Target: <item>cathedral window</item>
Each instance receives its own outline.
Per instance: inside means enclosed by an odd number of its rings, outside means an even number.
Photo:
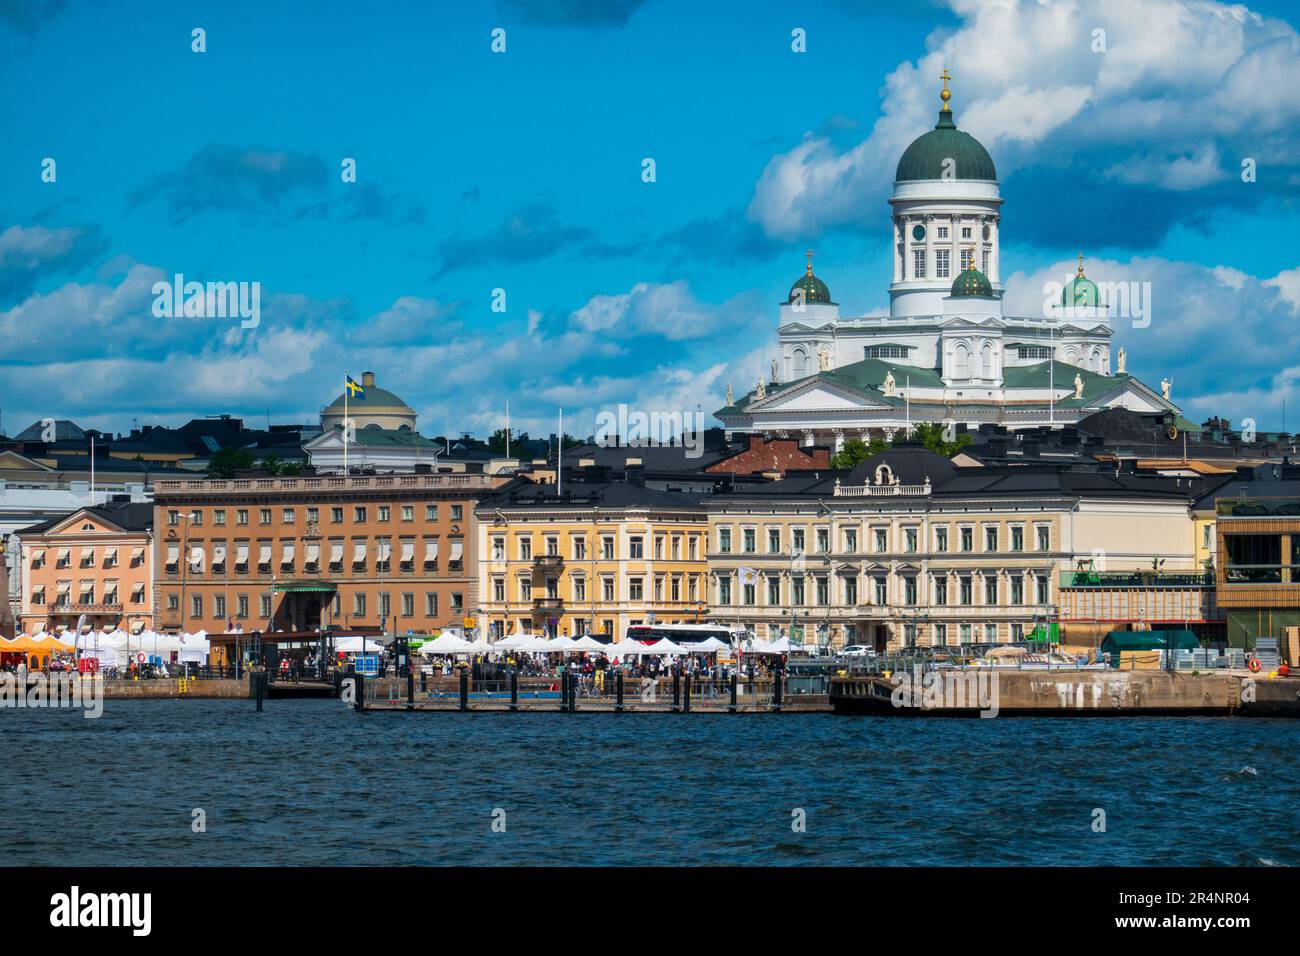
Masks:
[[[972,227],[962,227],[962,239],[968,239],[972,238]]]
[[[925,250],[914,250],[914,278],[926,278],[926,255]],[[945,272],[940,275],[946,275]]]
[[[949,277],[950,269],[950,251],[945,249],[936,250],[936,276],[939,278],[945,278]]]
[[[945,226],[939,226],[938,229],[938,233],[937,238],[942,239],[949,239],[949,228]]]
[[[972,260],[973,254],[972,250],[964,249],[961,252],[961,267],[962,271],[972,268]]]
[[[906,359],[910,350],[908,346],[898,345],[881,345],[877,346],[868,346],[864,347],[864,357],[877,359],[890,358]]]

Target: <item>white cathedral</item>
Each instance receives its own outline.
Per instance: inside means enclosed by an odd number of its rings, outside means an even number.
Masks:
[[[992,423],[1011,428],[1064,425],[1111,406],[1178,415],[1166,380],[1158,393],[1127,373],[1122,348],[1112,369],[1110,310],[1095,284],[1084,275],[1081,255],[1076,276],[1063,287],[1059,302],[1038,318],[1003,314],[1000,251],[1000,192],[994,164],[985,147],[954,124],[945,70],[938,124],[909,145],[898,163],[892,198],[893,275],[888,316],[843,317],[825,282],[813,273],[811,251],[805,271],[781,305],[778,332],[781,359],[771,361],[771,377],[738,399],[728,385],[727,406],[715,413],[728,432],[764,432],[839,449],[848,438],[892,437],[919,422]]]

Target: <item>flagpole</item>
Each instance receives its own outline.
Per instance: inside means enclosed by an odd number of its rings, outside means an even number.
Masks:
[[[557,497],[562,495],[562,467],[563,435],[563,411],[561,407],[559,411],[559,434],[557,440]]]
[[[348,397],[349,393],[348,382],[349,376],[345,369],[345,387],[344,391],[345,405],[345,413],[343,423],[343,441],[344,463],[344,475],[348,476],[348,431],[349,419],[348,406],[349,402]]]

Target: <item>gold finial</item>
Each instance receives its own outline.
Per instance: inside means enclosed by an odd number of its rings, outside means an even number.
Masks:
[[[806,270],[806,276],[813,276],[813,272],[812,259],[814,254],[813,250],[809,249],[806,252],[807,261]]]
[[[1083,260],[1084,258],[1082,252],[1079,252],[1078,257],[1077,277],[1084,277]]]
[[[943,103],[941,111],[950,111],[949,101],[952,95],[948,88],[948,83],[951,78],[949,71],[945,68],[940,76],[944,84],[940,96]]]

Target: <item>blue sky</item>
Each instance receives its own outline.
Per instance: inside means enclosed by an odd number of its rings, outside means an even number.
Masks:
[[[1153,322],[1145,329],[1116,322],[1132,372],[1152,383],[1167,375],[1189,416],[1255,417],[1261,429],[1281,427],[1281,402],[1299,380],[1300,230],[1300,43],[1284,2],[1235,7],[1179,0],[951,3],[699,3],[567,0],[419,5],[404,3],[0,2],[0,331],[6,432],[48,415],[112,430],[221,412],[307,422],[339,391],[343,372],[370,369],[418,410],[425,433],[498,428],[508,398],[514,425],[544,433],[563,406],[568,430],[591,433],[597,412],[624,402],[646,409],[717,409],[728,381],[745,392],[775,354],[776,311],[809,248],[846,315],[887,306],[889,185],[899,151],[933,124],[940,69],[952,70],[956,122],[985,142],[998,165],[1004,198],[1003,269],[1008,303],[1034,312],[1044,280],[1061,277],[1081,248],[1094,278],[1152,282]],[[227,320],[153,318],[151,284],[176,272],[201,281],[260,281],[263,322],[252,330]],[[1241,182],[1241,158],[1258,162],[1258,181]],[[340,181],[342,158],[356,159],[357,183]],[[790,51],[793,28],[807,30],[807,53]],[[506,29],[506,53],[490,52],[492,29]],[[191,52],[192,28],[206,29],[207,52]],[[43,158],[56,159],[57,181],[41,182]],[[641,182],[643,158],[655,159],[657,182]],[[506,290],[506,312],[491,311],[494,288]],[[1106,52],[1090,49],[1095,28],[1106,30]],[[1287,426],[1300,420],[1294,394]]]

